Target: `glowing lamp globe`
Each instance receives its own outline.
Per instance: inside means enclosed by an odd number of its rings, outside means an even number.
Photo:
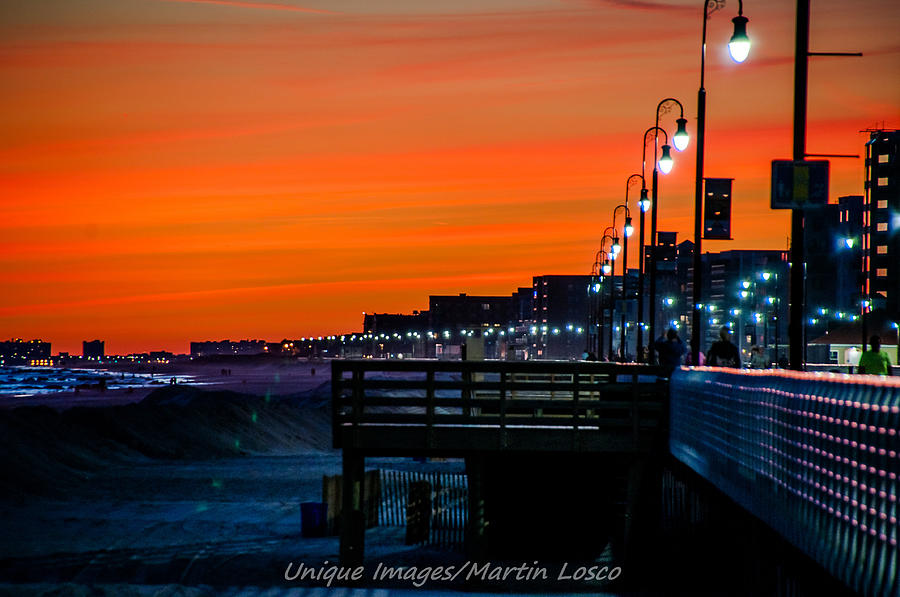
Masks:
[[[732,19],[734,26],[734,33],[728,45],[730,54],[733,60],[738,63],[742,63],[748,56],[751,47],[751,43],[746,31],[746,27],[748,22],[747,18],[742,16],[738,16]]]
[[[678,151],[682,151],[688,147],[690,138],[686,128],[687,121],[684,117],[677,119],[677,129],[673,137],[673,142],[675,147]]]
[[[648,196],[648,189],[642,188],[639,203],[640,208],[642,212],[646,212],[650,208],[651,204],[650,200]]]
[[[662,146],[662,156],[659,158],[658,163],[659,170],[664,174],[668,174],[672,170],[674,162],[671,156],[671,146],[666,144]]]

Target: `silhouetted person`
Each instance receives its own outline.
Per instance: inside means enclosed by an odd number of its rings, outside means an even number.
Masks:
[[[860,358],[858,369],[859,374],[882,375],[891,375],[891,363],[887,354],[880,350],[881,342],[880,336],[876,335],[872,335],[869,341],[871,349],[864,352]]]
[[[723,326],[719,332],[720,340],[712,344],[707,354],[707,364],[710,366],[740,368],[741,364],[740,354],[736,346],[730,340],[730,330],[727,326]]]
[[[686,351],[686,347],[674,328],[669,328],[665,338],[661,336],[654,343],[653,347],[657,352],[659,365],[664,368],[669,375],[677,368],[681,365],[683,355]]]
[[[769,367],[769,363],[764,348],[754,344],[750,351],[750,368],[755,369],[765,369]]]

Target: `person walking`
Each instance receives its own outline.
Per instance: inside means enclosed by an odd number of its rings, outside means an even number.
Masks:
[[[707,354],[707,362],[708,366],[739,368],[741,367],[741,360],[739,352],[737,348],[730,340],[730,330],[727,326],[723,326],[719,332],[720,340],[713,343]]]
[[[659,364],[670,374],[681,365],[682,357],[686,351],[685,345],[674,328],[669,328],[665,337],[660,336],[653,344],[653,348],[657,351]]]
[[[765,349],[755,344],[750,351],[750,368],[755,369],[765,369],[769,367],[768,359],[766,357]]]
[[[880,336],[876,335],[872,335],[869,340],[871,349],[864,352],[860,358],[857,371],[861,374],[880,375],[891,375],[891,363],[887,354],[880,350],[881,342]]]

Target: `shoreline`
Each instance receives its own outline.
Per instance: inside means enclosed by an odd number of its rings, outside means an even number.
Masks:
[[[178,385],[191,386],[213,391],[226,390],[261,396],[273,396],[288,395],[309,390],[330,380],[330,362],[326,361],[224,361],[202,362],[192,361],[149,365],[145,364],[105,364],[92,367],[66,367],[58,366],[46,369],[63,369],[87,371],[107,371],[113,376],[136,374],[158,378],[158,383],[151,382],[145,385],[125,388],[108,388],[104,390],[96,386],[85,389],[70,389],[24,396],[18,395],[0,395],[0,409],[7,410],[30,406],[46,406],[60,411],[76,407],[97,407],[123,405],[139,402],[157,389],[172,385],[173,377]]]

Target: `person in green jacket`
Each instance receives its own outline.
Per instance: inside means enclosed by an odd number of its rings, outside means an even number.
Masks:
[[[880,351],[881,341],[879,335],[873,335],[870,339],[871,349],[864,352],[859,360],[858,370],[860,374],[883,375],[891,375],[891,363],[888,355],[884,352]]]

